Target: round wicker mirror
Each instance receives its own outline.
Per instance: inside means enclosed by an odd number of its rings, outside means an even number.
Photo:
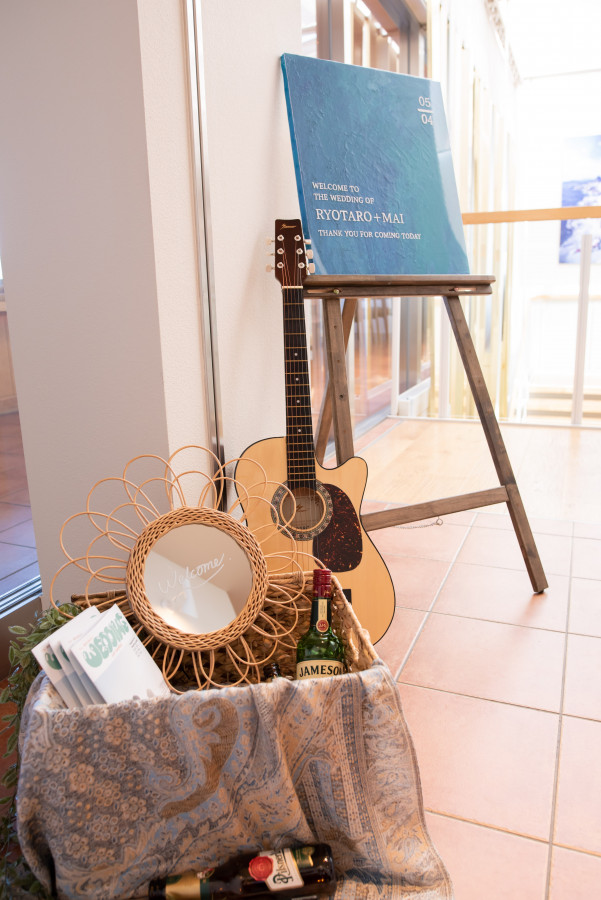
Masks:
[[[252,571],[245,551],[227,532],[210,525],[192,523],[176,526],[157,540],[148,550],[144,570],[144,583],[147,600],[155,612],[170,625],[185,633],[204,634],[220,630],[231,624],[246,604],[252,587]]]
[[[136,540],[128,561],[126,573],[126,587],[131,606],[138,618],[155,637],[170,646],[186,650],[207,650],[224,646],[246,631],[258,615],[265,598],[268,582],[265,558],[254,535],[229,515],[213,509],[181,507],[161,516],[147,526]]]

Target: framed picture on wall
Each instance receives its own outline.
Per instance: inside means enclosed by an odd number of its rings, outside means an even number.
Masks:
[[[570,138],[564,141],[562,172],[562,206],[601,206],[601,135]],[[566,220],[561,222],[559,257],[559,263],[580,263],[582,235],[592,234],[592,263],[601,264],[601,220],[597,219]]]

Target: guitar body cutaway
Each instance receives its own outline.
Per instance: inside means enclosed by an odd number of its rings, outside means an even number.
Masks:
[[[314,556],[337,577],[363,627],[369,631],[372,642],[379,641],[391,623],[395,607],[394,587],[386,565],[361,523],[359,512],[367,480],[367,464],[359,457],[354,457],[337,468],[327,469],[314,462],[317,483],[315,521],[306,525],[307,540],[303,539],[303,526],[285,515],[281,501],[283,491],[277,492],[279,485],[287,482],[286,438],[280,437],[259,441],[245,450],[236,466],[235,478],[239,485],[239,493],[248,526],[256,536],[267,559],[268,570],[271,574],[314,569]],[[297,567],[290,563],[290,553],[295,547]]]

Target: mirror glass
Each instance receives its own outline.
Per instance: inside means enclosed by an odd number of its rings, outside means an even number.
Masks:
[[[145,559],[144,580],[145,592],[150,606],[167,624],[183,632],[197,634],[204,634],[224,628],[234,620],[245,606],[252,588],[252,573],[250,563],[244,550],[230,535],[215,527],[193,523],[176,527],[158,539],[152,546]]]

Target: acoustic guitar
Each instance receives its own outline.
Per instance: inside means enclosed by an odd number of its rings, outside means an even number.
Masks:
[[[293,537],[299,552],[299,563],[302,569],[314,568],[314,562],[307,553],[316,557],[335,574],[363,627],[369,631],[373,643],[381,638],[392,621],[395,607],[394,587],[386,565],[362,526],[359,511],[367,480],[367,463],[355,456],[337,468],[325,469],[315,460],[304,309],[303,282],[308,272],[300,220],[276,220],[275,245],[275,274],[282,287],[284,332],[286,414],[286,436],[258,441],[246,449],[237,464],[235,478],[254,500],[242,501],[248,525],[261,541],[270,572],[284,571],[286,553]],[[256,462],[262,466],[270,483],[261,488],[261,475]]]

